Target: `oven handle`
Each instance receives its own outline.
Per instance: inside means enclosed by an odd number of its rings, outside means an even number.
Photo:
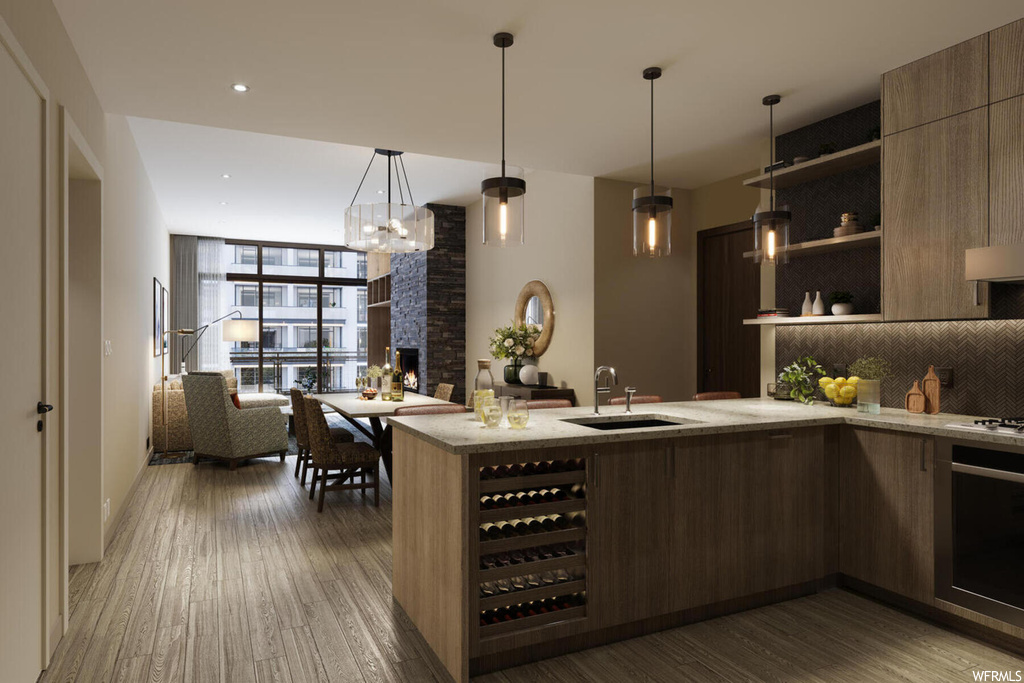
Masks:
[[[1024,484],[1024,474],[958,463],[952,463],[952,471],[967,474],[989,478]]]

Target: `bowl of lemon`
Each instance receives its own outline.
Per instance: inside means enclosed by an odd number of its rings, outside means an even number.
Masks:
[[[848,378],[838,377],[834,378],[826,377],[819,378],[819,387],[831,404],[837,407],[851,407],[855,405],[857,400],[859,377],[853,376]]]

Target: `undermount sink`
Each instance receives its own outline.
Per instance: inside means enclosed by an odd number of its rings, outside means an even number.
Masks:
[[[701,421],[689,419],[648,414],[618,414],[620,415],[598,416],[565,419],[561,421],[594,429],[605,430],[644,429],[694,424]]]

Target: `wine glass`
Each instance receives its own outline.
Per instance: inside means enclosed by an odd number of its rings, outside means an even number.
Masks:
[[[497,399],[492,396],[483,399],[482,412],[484,423],[487,428],[497,428],[501,422],[502,416],[501,405]]]
[[[475,390],[473,396],[474,412],[477,420],[484,423],[483,409],[486,399],[495,397],[493,389],[484,389],[482,390]]]
[[[513,399],[509,405],[507,416],[508,421],[511,429],[524,429],[529,421],[529,412],[526,400],[518,399]]]

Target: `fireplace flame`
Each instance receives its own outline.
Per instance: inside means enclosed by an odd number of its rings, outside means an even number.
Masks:
[[[404,381],[404,386],[414,390],[418,390],[418,379],[416,373],[412,371],[410,371],[405,374]]]

